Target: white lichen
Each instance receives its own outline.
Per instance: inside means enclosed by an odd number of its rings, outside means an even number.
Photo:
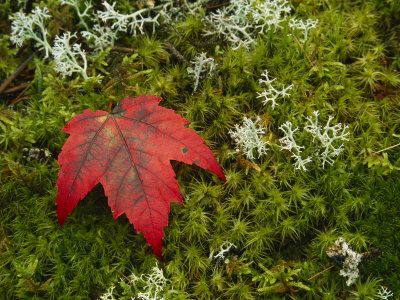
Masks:
[[[262,120],[258,115],[254,123],[251,119],[244,117],[244,122],[242,126],[235,124],[235,131],[231,130],[229,132],[230,136],[235,142],[237,146],[235,151],[241,151],[248,159],[253,161],[256,154],[259,159],[263,155],[267,153],[267,149],[266,146],[269,142],[263,141],[265,131],[261,124],[257,124]]]
[[[333,118],[332,116],[329,116],[328,120],[325,126],[321,127],[318,122],[319,111],[314,111],[315,120],[312,119],[312,117],[307,117],[308,124],[303,128],[313,136],[313,142],[317,143],[317,149],[314,154],[318,160],[322,163],[322,167],[324,168],[326,163],[333,165],[335,159],[338,155],[344,151],[344,145],[343,143],[335,147],[338,143],[337,142],[347,141],[349,133],[350,132],[346,131],[348,128],[347,124],[342,127],[342,124],[340,123],[331,127],[330,123]]]
[[[221,37],[229,43],[233,50],[243,46],[247,48],[255,42],[257,34],[262,34],[270,30],[275,29],[282,27],[280,23],[285,20],[291,9],[286,0],[267,0],[262,2],[254,0],[232,0],[230,4],[216,11],[211,13],[205,18],[211,28],[204,31],[204,36],[216,36]]]
[[[157,262],[156,265],[151,269],[151,273],[147,274],[142,274],[139,276],[133,273],[127,277],[130,282],[137,287],[138,291],[135,297],[131,298],[131,300],[139,299],[146,300],[165,300],[162,296],[164,290],[168,283],[168,280],[164,276],[163,269],[159,268]],[[113,292],[114,286],[109,288],[108,292],[102,295],[99,299],[106,300],[114,300]]]
[[[143,274],[139,277],[134,274],[130,274],[129,278],[131,281],[141,287],[137,295],[138,299],[151,300],[164,300],[164,298],[160,296],[167,285],[168,281],[164,276],[163,270],[156,265],[156,266],[152,268],[152,272],[148,274]]]
[[[100,297],[101,300],[115,300],[114,296],[113,295],[113,291],[115,287],[113,286],[111,286],[107,292],[101,296]]]
[[[294,137],[294,133],[299,130],[297,126],[293,131],[292,127],[292,123],[288,121],[287,121],[278,128],[283,131],[285,135],[283,138],[279,139],[281,146],[280,146],[282,150],[287,150],[291,152],[292,153],[291,157],[295,159],[295,163],[294,165],[295,169],[301,169],[306,172],[306,164],[312,161],[310,157],[304,158],[301,157],[302,149],[304,149],[304,146],[302,146],[298,145]]]
[[[345,260],[344,260],[342,269],[340,271],[340,275],[344,277],[348,277],[346,282],[347,286],[350,286],[355,283],[355,282],[359,276],[359,272],[358,265],[360,262],[362,258],[362,254],[360,254],[352,250],[342,237],[339,238],[339,239],[335,241],[335,246],[340,249],[343,253],[345,257]]]
[[[307,117],[307,124],[303,129],[310,134],[315,148],[314,154],[313,152],[310,157],[304,159],[301,155],[302,151],[306,147],[298,145],[293,134],[300,129],[298,127],[293,130],[291,122],[287,121],[278,128],[284,131],[285,136],[279,140],[281,144],[281,149],[290,151],[292,153],[292,157],[296,160],[295,167],[297,169],[307,170],[305,165],[315,159],[322,164],[322,168],[325,168],[326,163],[333,165],[336,157],[344,151],[344,145],[343,143],[338,146],[339,142],[347,141],[349,133],[347,124],[342,127],[341,123],[333,126],[329,125],[333,117],[329,116],[328,120],[324,127],[321,127],[318,122],[319,111],[314,111],[315,120],[311,117]]]
[[[184,21],[187,15],[198,15],[201,9],[205,4],[209,2],[209,0],[201,0],[193,1],[183,0],[179,1],[173,0],[160,0],[161,4],[154,7],[153,11],[157,11],[163,19],[164,23],[169,23],[171,24],[176,21]]]
[[[92,31],[82,31],[81,33],[83,37],[87,40],[91,42],[91,45],[95,47],[95,52],[103,51],[104,50],[108,47],[113,46],[117,38],[117,31],[114,30],[114,32],[111,28],[104,26],[100,26],[99,24],[95,24],[93,27]]]
[[[155,30],[155,26],[159,24],[158,19],[161,15],[159,13],[154,16],[150,16],[150,12],[153,8],[145,7],[147,8],[142,8],[130,14],[122,14],[115,9],[116,1],[111,6],[107,1],[103,1],[104,11],[97,11],[99,18],[104,22],[110,20],[112,24],[111,27],[113,30],[126,32],[129,26],[131,32],[135,37],[138,33],[143,34],[144,32],[144,24],[153,24],[153,33]]]
[[[307,19],[305,23],[303,20],[298,20],[294,18],[291,18],[289,22],[289,27],[293,29],[296,29],[303,32],[303,37],[300,39],[303,43],[307,41],[309,31],[313,28],[315,28],[318,23],[318,20],[314,21],[311,19]]]
[[[265,106],[268,102],[271,102],[272,108],[274,110],[275,106],[280,105],[275,101],[279,98],[284,98],[290,96],[290,94],[286,92],[294,87],[292,83],[291,85],[286,87],[285,88],[284,84],[280,90],[276,87],[275,88],[272,84],[276,79],[277,78],[270,79],[268,75],[268,71],[266,69],[261,75],[265,77],[265,79],[259,79],[259,84],[264,84],[267,88],[262,91],[262,92],[258,94],[257,98],[264,98],[262,102]]]
[[[211,27],[208,29],[204,30],[204,36],[212,36],[217,35],[220,39],[221,37],[231,45],[232,49],[237,49],[241,46],[248,47],[255,42],[253,35],[254,28],[248,21],[247,12],[246,7],[251,8],[248,6],[241,6],[241,1],[234,1],[229,5],[211,13],[205,19]]]
[[[79,18],[81,24],[84,26],[87,31],[89,31],[89,27],[86,22],[85,19],[85,18],[89,18],[91,17],[88,12],[93,7],[91,3],[88,1],[87,0],[84,4],[84,9],[85,10],[81,11],[79,3],[79,0],[61,0],[61,4],[64,5],[69,5],[75,9]]]
[[[85,51],[81,49],[81,44],[76,43],[72,45],[70,43],[71,38],[76,37],[76,33],[72,34],[70,32],[66,32],[61,36],[56,36],[54,43],[53,52],[54,60],[56,64],[55,71],[59,72],[63,77],[72,75],[74,73],[80,73],[84,80],[88,80],[88,76],[86,72],[87,66],[87,62],[86,55]],[[81,61],[83,65],[83,68],[80,64],[79,61]]]
[[[218,260],[225,260],[227,254],[233,246],[233,248],[236,248],[236,246],[232,243],[228,241],[225,241],[220,247],[219,251],[218,253],[214,255],[214,251],[211,251],[210,256],[210,258]]]
[[[249,5],[254,6],[254,8],[251,16],[253,20],[257,25],[255,27],[259,29],[259,33],[263,33],[269,31],[273,29],[275,33],[277,28],[282,28],[281,23],[286,19],[288,15],[291,11],[291,9],[287,0],[268,0],[261,2],[255,0],[251,0]],[[256,3],[255,7],[253,3]]]
[[[33,9],[30,15],[20,12],[16,13],[11,19],[13,20],[11,26],[11,35],[10,39],[17,47],[21,47],[24,41],[31,39],[35,40],[35,46],[39,48],[39,50],[45,50],[45,58],[47,58],[52,51],[51,47],[47,40],[48,33],[45,24],[45,19],[49,18],[48,10],[45,6],[43,9],[37,7]]]
[[[193,92],[195,92],[197,89],[201,77],[209,78],[212,76],[216,66],[213,58],[207,58],[206,53],[202,52],[202,53],[196,56],[191,63],[192,67],[188,67],[187,70],[188,74],[194,79],[194,88]]]
[[[381,287],[378,292],[379,298],[381,299],[385,299],[385,300],[389,298],[389,297],[393,297],[394,296],[392,291],[388,290],[386,287],[382,286]]]

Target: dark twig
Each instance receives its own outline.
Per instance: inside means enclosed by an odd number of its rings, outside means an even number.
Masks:
[[[29,56],[11,75],[1,84],[0,89],[0,93],[2,93],[11,82],[23,71],[36,54],[36,52],[35,52]]]
[[[382,254],[382,253],[379,247],[375,247],[373,250],[360,253],[362,256],[363,254],[363,258],[367,259],[374,256],[378,256]],[[335,266],[335,264],[332,264],[332,265],[325,269],[321,271],[316,274],[315,274],[311,277],[307,279],[310,280],[319,275],[327,271]]]
[[[169,42],[165,40],[163,41],[165,45],[174,57],[176,57],[181,63],[185,64],[189,64],[188,62],[182,54]]]
[[[124,47],[113,46],[112,48],[111,46],[111,51],[115,51],[129,53],[136,53],[139,51],[137,50],[132,48]]]
[[[13,105],[21,100],[21,98],[28,89],[32,86],[33,82],[33,81],[29,83],[17,96],[11,103],[10,105]]]
[[[23,96],[23,97],[13,100],[11,104],[8,105],[10,106],[15,105],[15,104],[23,101],[28,99],[28,96]]]
[[[203,9],[207,10],[208,9],[212,9],[227,5],[228,5],[232,2],[225,2],[223,3],[214,5],[205,7]]]
[[[18,86],[13,87],[5,90],[2,92],[5,94],[13,93],[19,91],[23,89],[27,86],[29,85],[29,83],[25,83],[23,84],[22,84]]]

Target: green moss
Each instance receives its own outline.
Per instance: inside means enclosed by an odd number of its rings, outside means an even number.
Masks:
[[[306,0],[291,2],[294,17],[319,21],[302,45],[310,61],[291,34],[287,22],[282,22],[282,28],[259,35],[254,47],[232,50],[223,38],[210,40],[202,34],[206,24],[204,16],[227,4],[220,1],[206,3],[200,15],[188,15],[151,35],[152,28],[144,28],[148,34],[136,37],[122,32],[119,46],[138,50],[135,54],[110,48],[96,57],[90,57],[88,75],[98,78],[86,82],[74,77],[62,79],[54,70],[54,61],[37,58],[12,82],[16,85],[32,83],[19,103],[10,105],[19,93],[0,94],[0,285],[0,295],[7,299],[97,299],[113,286],[116,299],[131,299],[145,286],[133,285],[123,276],[149,274],[157,261],[169,282],[163,293],[165,299],[282,299],[292,297],[300,299],[376,299],[379,285],[387,286],[398,297],[400,290],[399,268],[400,212],[398,203],[400,155],[397,147],[389,148],[399,143],[400,107],[398,70],[400,66],[398,26],[400,6],[396,1],[373,0],[359,1],[339,1]],[[107,111],[110,98],[116,103],[126,95],[155,94],[164,98],[162,105],[176,111],[191,122],[190,127],[203,137],[223,168],[227,179],[225,184],[200,168],[173,162],[185,205],[172,204],[163,242],[163,262],[158,261],[151,249],[124,216],[114,221],[101,187],[96,187],[77,206],[62,228],[57,221],[55,201],[57,192],[55,185],[59,168],[56,161],[67,136],[60,131],[71,118],[86,109]],[[310,136],[303,131],[307,117],[319,109],[322,123],[333,115],[333,124],[348,124],[350,135],[334,165],[322,168],[318,162],[309,163],[307,172],[295,169],[291,152],[280,150],[281,126],[287,120],[300,129],[294,136],[304,148],[303,155],[312,155],[317,149]],[[337,266],[310,280],[309,278],[332,264],[325,252],[340,237],[344,237],[356,252],[367,252],[378,246],[383,255],[363,260],[360,267],[360,278],[354,286],[348,287]],[[267,154],[250,163],[238,152],[228,133],[246,117],[261,117],[269,147]],[[20,52],[9,43],[10,24],[0,21],[0,78],[2,82],[36,49],[28,43]],[[199,53],[205,52],[216,61],[217,71],[211,78],[202,81],[195,94],[184,63],[165,45],[166,40],[189,62]],[[294,85],[289,98],[281,99],[274,110],[256,97],[265,87],[258,83],[264,69],[282,85]],[[63,28],[77,30],[77,17],[72,9],[64,15],[54,1],[41,1],[40,6],[48,4],[58,21],[48,29],[53,38]],[[28,160],[21,153],[27,147],[48,148],[52,156],[42,161]],[[0,5],[0,16],[6,16],[21,9],[8,1]],[[235,244],[221,260],[214,257],[226,241]],[[116,7],[123,13],[133,12],[133,1],[123,1]]]

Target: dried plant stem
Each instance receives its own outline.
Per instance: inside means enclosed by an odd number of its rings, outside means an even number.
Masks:
[[[299,46],[305,55],[307,59],[313,68],[314,66],[314,65],[310,58],[299,41],[290,27],[289,26],[289,30],[292,35]]]
[[[29,83],[26,83],[22,84],[18,86],[13,87],[5,90],[2,92],[5,94],[13,93],[21,90],[25,88],[29,85]]]
[[[163,41],[163,42],[168,49],[174,57],[175,57],[183,64],[189,64],[185,57],[169,42],[166,40]]]
[[[9,84],[23,71],[36,54],[36,52],[35,52],[29,56],[11,75],[1,84],[0,89],[0,93],[2,93]]]
[[[307,279],[310,280],[319,275],[334,267],[336,265],[332,265],[327,268],[321,271],[309,278]]]
[[[373,154],[377,154],[390,149],[394,148],[398,146],[400,146],[400,143],[397,144],[378,151],[371,153]]]
[[[383,125],[390,130],[392,129],[386,124],[378,118],[372,114],[368,112],[368,111],[363,108],[362,108],[364,112],[368,114],[369,115],[374,118]]]
[[[217,8],[223,6],[228,5],[232,2],[224,2],[224,3],[213,5],[205,7],[204,8],[205,10],[210,9]]]
[[[15,104],[21,100],[23,98],[21,98],[28,89],[32,86],[33,82],[33,81],[29,83],[17,96],[11,103],[10,106]]]
[[[254,169],[259,172],[261,172],[261,168],[255,164],[247,160],[242,158],[238,158],[237,163],[244,164],[246,167],[246,176],[250,167]]]
[[[139,51],[137,50],[132,48],[124,47],[113,46],[112,48],[111,46],[111,51],[115,51],[129,53],[136,53]]]
[[[114,267],[111,267],[116,271],[122,276],[126,279],[133,285],[135,285],[135,283],[126,276],[120,271]]]
[[[314,278],[314,277],[318,276],[323,273],[327,271],[335,266],[335,264],[332,264],[332,265],[325,269],[317,273],[309,278],[307,279],[310,280]],[[371,251],[368,251],[360,253],[362,255],[369,254],[373,252]],[[400,145],[399,143],[398,145]]]

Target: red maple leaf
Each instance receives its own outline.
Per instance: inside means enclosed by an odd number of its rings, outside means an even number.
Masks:
[[[114,219],[125,213],[138,233],[142,232],[148,244],[152,247],[155,254],[161,258],[162,241],[164,227],[168,225],[168,217],[171,202],[182,202],[178,184],[175,179],[175,174],[170,164],[170,159],[196,165],[204,169],[208,169],[225,181],[225,177],[211,150],[204,144],[204,140],[188,127],[189,122],[171,110],[158,105],[162,98],[142,95],[136,98],[129,97],[121,101],[112,112],[86,110],[67,123],[62,132],[70,134],[58,158],[58,164],[62,165],[58,175],[57,185],[58,191],[56,203],[59,222],[62,226],[77,204],[99,181],[104,188]]]

